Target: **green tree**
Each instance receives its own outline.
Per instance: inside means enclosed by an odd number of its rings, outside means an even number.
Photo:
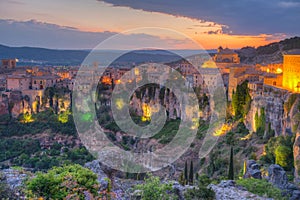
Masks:
[[[149,178],[147,178],[145,179],[145,183],[140,185],[135,186],[135,189],[143,191],[142,192],[142,200],[152,200],[156,199],[169,200],[174,199],[174,195],[171,195],[166,192],[173,190],[172,189],[172,185],[168,183],[166,184],[161,183],[159,177],[156,177],[150,174],[149,173]]]
[[[79,165],[75,164],[61,167],[55,167],[46,173],[38,172],[35,177],[31,179],[26,182],[26,192],[28,198],[33,198],[42,197],[48,199],[62,199],[69,198],[80,199],[84,199],[84,193],[88,193],[98,199],[98,191],[100,187],[97,181],[97,175],[90,170]]]
[[[231,147],[230,154],[230,162],[228,175],[228,179],[230,180],[234,180],[234,172],[233,157],[233,147]]]
[[[190,164],[189,179],[189,184],[193,185],[194,183],[194,174],[193,161],[191,161]]]
[[[281,166],[286,169],[291,165],[291,160],[292,162],[291,156],[292,158],[292,153],[291,149],[285,146],[281,146],[283,145],[279,146],[275,149],[275,156],[276,164],[277,164]]]
[[[280,136],[276,137],[270,138],[267,144],[265,145],[265,149],[266,155],[262,156],[260,159],[264,162],[269,164],[273,164],[282,161],[277,161],[278,159],[281,160],[280,156],[281,157],[288,153],[290,155],[286,157],[286,161],[288,165],[288,166],[285,167],[283,166],[286,170],[289,170],[293,168],[293,146],[295,137],[293,136]],[[278,157],[276,154],[276,149],[277,151]],[[284,146],[279,148],[278,149],[279,146]],[[281,165],[283,164],[282,162]]]
[[[239,86],[238,84],[235,93],[233,90],[232,97],[232,102],[231,100],[233,111],[234,111],[234,115],[236,119],[240,119],[241,118],[247,114],[250,108],[251,98],[249,92],[248,85],[248,81],[245,81],[241,84]]]
[[[264,135],[266,123],[266,119],[265,112],[264,108],[260,108],[260,115],[258,115],[258,112],[256,112],[255,117],[255,122],[256,132],[258,136],[262,137]]]

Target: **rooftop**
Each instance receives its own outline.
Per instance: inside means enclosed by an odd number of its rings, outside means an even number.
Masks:
[[[284,53],[284,55],[300,55],[300,49],[295,49]]]

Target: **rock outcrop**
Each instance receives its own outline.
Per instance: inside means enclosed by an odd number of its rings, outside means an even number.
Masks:
[[[89,169],[95,173],[96,173],[98,177],[98,181],[100,184],[102,189],[106,189],[108,184],[107,178],[108,178],[107,176],[102,169],[100,165],[98,160],[94,160],[94,161],[89,162],[84,165],[84,167],[85,167]]]
[[[278,165],[274,164],[272,166],[271,164],[268,170],[268,181],[281,190],[283,195],[291,197],[290,198],[290,200],[295,200],[300,199],[300,192],[299,188],[295,185],[291,183],[289,183],[287,177],[286,173],[282,167]]]
[[[295,183],[300,183],[300,132],[297,132],[295,139],[294,146],[293,146],[294,162],[295,171],[294,174],[295,180],[294,178]]]
[[[278,165],[274,164],[272,164],[268,169],[268,181],[272,183],[275,186],[281,189],[284,189],[288,183],[288,181],[286,173],[282,167]]]
[[[236,186],[234,181],[230,180],[228,181],[221,181],[221,183],[217,185],[211,184],[208,187],[212,189],[216,194],[216,200],[224,200],[228,199],[233,200],[245,200],[249,199],[256,200],[266,200],[271,198],[267,198],[261,197],[247,191],[242,187]]]
[[[255,116],[257,112],[260,116],[260,112],[261,108],[265,108],[266,124],[270,123],[271,125],[271,130],[272,128],[275,132],[276,137],[277,136],[282,134],[283,130],[284,110],[284,99],[282,95],[274,92],[264,92],[263,95],[255,95],[251,104],[251,108],[246,117],[246,124],[247,128],[251,131],[256,131],[255,122]]]
[[[252,160],[248,160],[246,163],[246,172],[243,177],[244,178],[250,178],[261,179],[262,177],[260,169],[260,166],[255,162],[257,161]]]

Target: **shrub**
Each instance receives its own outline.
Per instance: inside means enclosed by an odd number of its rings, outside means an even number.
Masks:
[[[282,200],[282,197],[280,189],[277,188],[272,185],[271,183],[267,182],[267,180],[263,179],[255,179],[252,178],[248,179],[240,179],[236,181],[237,185],[243,186],[244,187],[250,192],[256,194],[260,196],[266,196],[269,198],[273,198],[277,200],[278,199]]]
[[[215,192],[212,190],[207,188],[207,187],[211,182],[207,175],[201,175],[200,177],[199,175],[196,181],[198,182],[198,188],[188,189],[184,196],[186,200],[211,200],[215,199]]]
[[[288,158],[291,158],[292,157],[292,153],[291,149],[285,146],[278,146],[275,150],[275,154],[276,164],[280,165],[281,166],[286,169],[287,168],[292,164],[292,160]]]
[[[172,189],[172,185],[167,183],[165,184],[161,183],[159,177],[152,176],[150,173],[149,175],[147,175],[150,177],[145,179],[145,183],[140,185],[135,186],[135,189],[143,191],[142,192],[142,200],[146,200],[163,199],[163,200],[174,199],[174,195],[171,195],[167,193],[169,190],[169,193]]]
[[[265,146],[266,153],[265,158],[262,159],[268,163],[275,163],[275,161],[287,170],[289,170],[293,168],[293,149],[294,137],[290,136],[277,136],[279,137],[271,138]],[[284,158],[281,157],[284,156]]]
[[[38,172],[35,177],[31,179],[26,182],[26,191],[27,197],[31,198],[42,197],[48,199],[63,199],[67,198],[78,199],[84,199],[84,194],[87,193],[95,197],[99,197],[98,192],[100,187],[97,182],[97,175],[90,170],[76,164],[77,165],[71,165],[60,167],[55,167],[46,173],[42,173]]]

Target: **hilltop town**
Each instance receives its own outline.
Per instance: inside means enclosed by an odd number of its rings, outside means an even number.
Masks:
[[[195,92],[199,103],[199,114],[197,134],[190,147],[181,157],[169,166],[152,174],[165,179],[174,181],[173,186],[179,194],[179,198],[184,198],[188,194],[193,196],[194,178],[205,175],[205,180],[222,181],[227,175],[230,155],[230,162],[234,166],[232,179],[239,179],[238,183],[257,195],[257,191],[248,187],[244,180],[254,181],[261,180],[273,193],[264,197],[279,197],[281,193],[291,199],[299,199],[300,167],[299,163],[300,153],[300,121],[299,117],[300,99],[300,52],[297,46],[285,46],[270,52],[280,42],[255,49],[249,47],[236,50],[220,47],[212,54],[200,54],[161,63],[141,62],[140,66],[146,66],[145,70],[130,62],[121,65],[114,63],[106,69],[95,61],[89,66],[46,66],[32,65],[18,66],[18,58],[2,58],[0,69],[0,135],[3,139],[3,147],[8,153],[0,155],[1,168],[21,166],[30,171],[47,170],[53,167],[70,163],[78,163],[87,167],[97,173],[101,183],[108,184],[104,177],[116,182],[113,191],[120,199],[139,198],[139,191],[131,188],[147,175],[116,172],[103,166],[96,161],[90,162],[95,159],[86,149],[77,134],[73,118],[77,117],[84,122],[89,122],[93,117],[86,109],[85,105],[72,102],[74,93],[82,99],[90,99],[90,90],[96,87],[96,97],[89,102],[83,102],[95,108],[98,122],[103,128],[108,139],[119,148],[126,151],[141,152],[150,152],[154,149],[162,148],[174,138],[179,127],[181,120],[189,115],[180,104],[180,97],[175,95],[177,91],[159,85],[169,79],[174,81],[181,77],[173,75],[179,72],[184,78],[185,89]],[[158,104],[165,106],[167,119],[164,128],[156,135],[142,140],[120,129],[114,120],[111,109],[113,102],[121,110],[124,106],[122,101],[111,102],[112,92],[116,87],[126,89],[136,87],[144,79],[157,84],[150,84],[140,87],[133,92],[130,101],[130,115],[136,124],[144,126],[150,123],[152,117],[159,112]],[[210,153],[200,158],[198,154],[214,114],[213,107],[218,107],[212,101],[216,95],[210,92],[220,88],[224,93],[224,111],[224,124],[215,127],[213,137],[220,137],[216,145]],[[234,182],[224,181],[217,185],[212,184],[208,187],[215,192],[219,199],[226,198],[243,198],[249,196],[259,199],[263,198],[250,193],[244,193]],[[270,62],[255,62],[265,56],[267,50]],[[192,178],[187,178],[187,162],[191,168]],[[79,116],[72,116],[73,109],[83,113]],[[23,146],[24,150],[16,150],[15,145]],[[253,49],[264,53],[260,55],[253,53]],[[169,67],[169,72],[162,70],[162,66]],[[27,149],[28,143],[32,145],[32,149]],[[15,143],[10,140],[19,140],[21,143]],[[120,178],[131,178],[127,182]],[[10,176],[10,170],[4,172]],[[146,166],[151,168],[151,163]],[[17,177],[19,183],[21,178]]]

